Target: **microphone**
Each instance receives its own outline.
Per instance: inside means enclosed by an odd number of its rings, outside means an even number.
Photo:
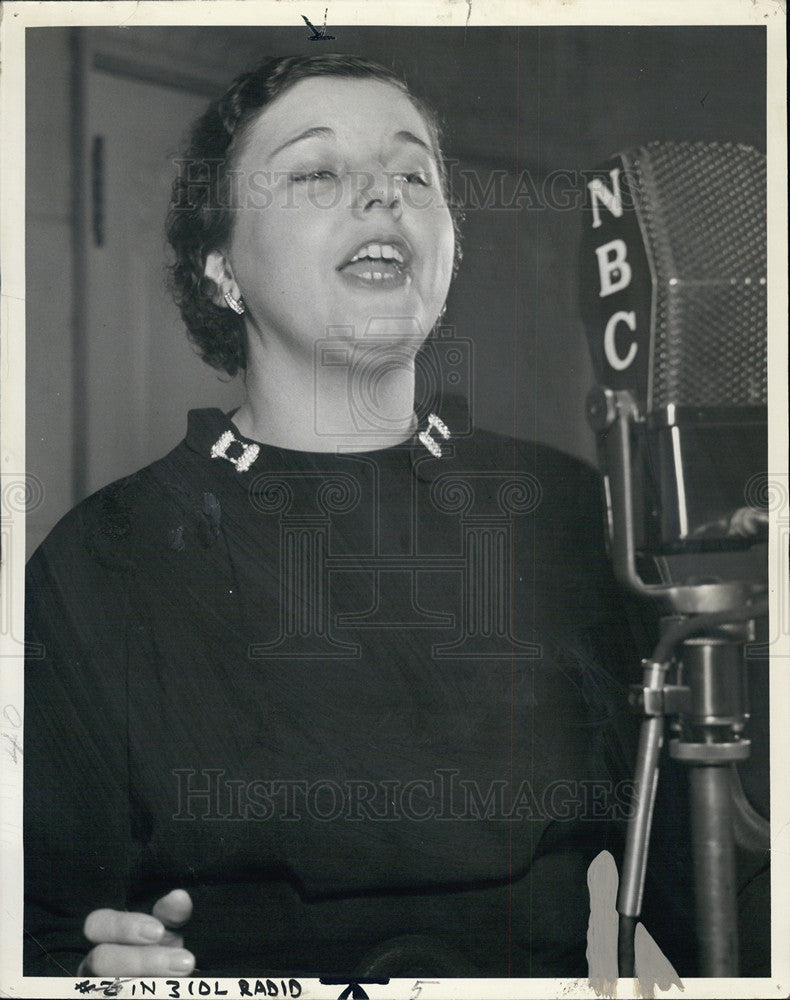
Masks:
[[[610,548],[616,574],[633,589],[662,597],[678,612],[713,611],[736,605],[767,578],[767,514],[765,510],[767,451],[766,157],[750,147],[728,143],[656,142],[620,154],[590,175],[581,246],[581,307],[598,387],[588,397],[588,418],[596,431],[606,491]]]
[[[641,907],[665,716],[674,717],[669,755],[689,766],[697,931],[702,975],[733,976],[738,971],[738,909],[733,831],[756,829],[759,850],[768,850],[767,824],[737,792],[736,763],[749,758],[749,741],[742,736],[749,715],[743,644],[754,638],[755,621],[767,614],[767,498],[767,425],[766,169],[764,156],[747,146],[725,143],[653,143],[622,153],[594,172],[589,184],[581,248],[582,311],[598,385],[588,397],[587,416],[596,432],[606,494],[610,552],[616,576],[635,591],[656,600],[665,609],[661,638],[651,657],[642,661],[643,681],[632,693],[643,714],[635,771],[636,800],[628,828],[618,900],[620,975],[634,975],[634,929]]]

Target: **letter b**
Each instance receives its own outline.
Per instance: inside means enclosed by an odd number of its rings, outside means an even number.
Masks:
[[[631,268],[626,259],[627,249],[625,242],[620,239],[615,239],[595,249],[598,260],[600,283],[600,297],[605,297],[629,286],[632,274]]]

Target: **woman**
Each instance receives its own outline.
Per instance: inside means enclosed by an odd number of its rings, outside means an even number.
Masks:
[[[243,369],[247,398],[237,412],[191,411],[185,440],[164,459],[86,500],[60,523],[33,557],[29,569],[26,789],[27,973],[155,976],[199,974],[584,975],[588,905],[585,870],[625,814],[628,797],[615,782],[619,746],[602,659],[623,657],[615,591],[600,543],[596,478],[580,463],[549,448],[470,429],[464,404],[444,397],[415,407],[415,373],[421,358],[440,357],[425,341],[441,313],[459,254],[435,118],[389,71],[358,57],[271,58],[239,80],[197,123],[168,216],[175,288],[188,329],[206,361],[232,375]]]

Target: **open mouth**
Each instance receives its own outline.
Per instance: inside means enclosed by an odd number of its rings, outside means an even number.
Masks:
[[[391,286],[405,282],[410,276],[409,266],[411,259],[411,254],[407,247],[399,241],[382,241],[369,241],[361,246],[337,269],[344,275],[369,285]]]

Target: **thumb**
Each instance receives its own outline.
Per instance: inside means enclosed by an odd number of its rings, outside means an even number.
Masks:
[[[166,927],[173,928],[182,926],[190,919],[193,909],[193,905],[189,895],[184,889],[175,889],[156,901],[152,910],[153,916],[160,920]]]

